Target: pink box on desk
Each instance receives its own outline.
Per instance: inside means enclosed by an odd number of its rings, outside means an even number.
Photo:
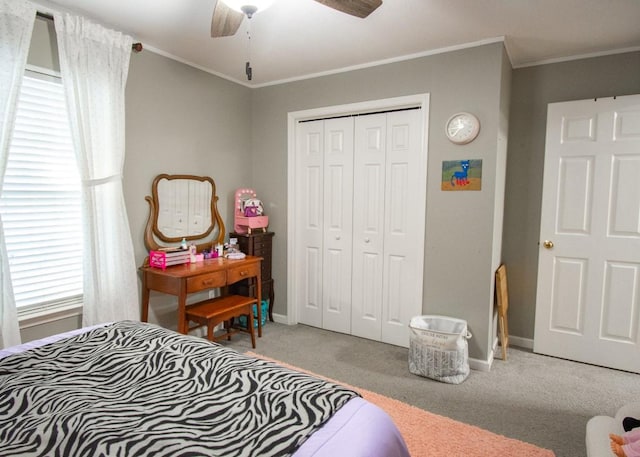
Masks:
[[[188,250],[167,252],[165,251],[155,251],[151,250],[149,256],[149,265],[154,268],[160,268],[164,271],[169,266],[190,263],[190,255]]]

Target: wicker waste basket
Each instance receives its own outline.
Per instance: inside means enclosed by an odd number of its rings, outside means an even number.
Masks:
[[[467,339],[472,338],[467,329],[467,321],[450,317],[434,315],[425,315],[412,318],[410,324],[409,371],[414,374],[426,377],[443,382],[454,384],[461,384],[468,376],[470,371],[468,361],[468,344]]]

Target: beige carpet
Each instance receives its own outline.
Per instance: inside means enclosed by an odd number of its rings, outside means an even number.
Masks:
[[[339,381],[329,380],[349,387],[360,393],[363,398],[385,410],[393,420],[404,437],[412,457],[491,457],[502,456],[535,457],[554,457],[553,452],[519,440],[512,439],[420,409],[397,400],[363,389],[347,385]],[[328,379],[321,376],[282,362],[250,352],[245,354],[258,358],[271,361],[285,367],[310,374],[319,378]]]

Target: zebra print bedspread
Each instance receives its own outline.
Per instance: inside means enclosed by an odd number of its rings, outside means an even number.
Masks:
[[[88,456],[288,456],[344,404],[358,394],[340,386],[257,359],[249,357],[199,338],[182,335],[148,324],[121,322],[0,360],[0,452],[1,456],[56,456],[65,457]]]

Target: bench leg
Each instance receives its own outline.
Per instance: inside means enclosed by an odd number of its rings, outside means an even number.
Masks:
[[[252,347],[252,348],[256,348],[255,334],[254,329],[254,320],[253,307],[251,304],[249,307],[249,313],[247,325],[251,337]]]
[[[224,326],[227,332],[227,340],[230,341],[232,333],[231,332],[232,325],[232,321],[231,319],[229,320],[224,322]]]

